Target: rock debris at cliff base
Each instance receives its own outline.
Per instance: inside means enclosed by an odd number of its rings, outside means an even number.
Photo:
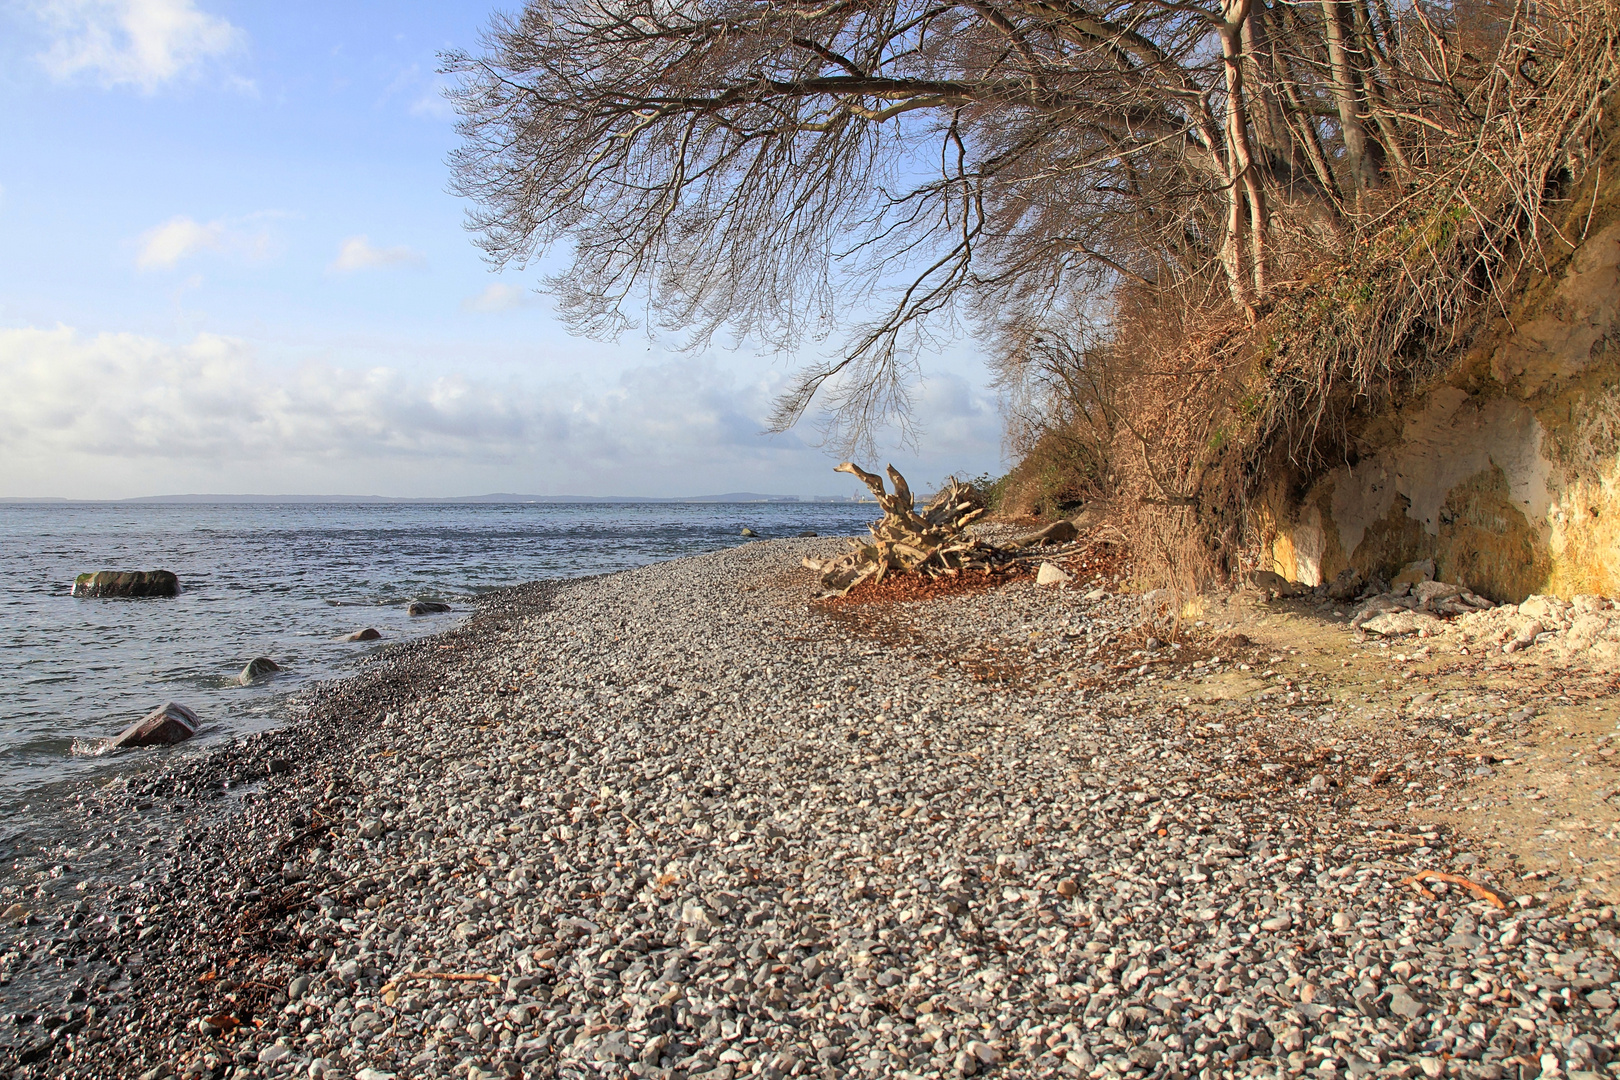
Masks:
[[[1375,781],[1374,763],[1445,753],[1449,730],[1415,723],[1354,728],[1322,713],[1303,674],[1286,694],[1226,701],[1215,691],[1228,672],[1273,662],[1250,642],[1187,645],[1174,694],[1141,643],[1136,600],[1017,583],[976,595],[825,611],[806,604],[800,558],[836,549],[824,541],[773,541],[605,577],[506,590],[454,632],[399,647],[354,679],[321,689],[291,726],[130,779],[73,810],[83,838],[19,861],[4,892],[5,1049],[15,1076],[415,1077],[554,1076],[854,1076],[1527,1075],[1601,1070],[1615,1049],[1614,911],[1582,897],[1580,880],[1527,882],[1491,851],[1434,825],[1434,814],[1467,800],[1467,777],[1413,769]],[[1401,884],[1416,868],[1454,872],[1519,898],[1504,912],[1447,883]],[[1531,707],[1502,723],[1532,725]]]

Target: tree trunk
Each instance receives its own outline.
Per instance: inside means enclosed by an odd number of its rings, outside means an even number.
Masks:
[[[1352,186],[1356,193],[1378,189],[1381,182],[1372,157],[1348,52],[1340,0],[1321,0],[1329,58],[1331,82],[1339,116],[1348,169]]]
[[[1251,111],[1258,142],[1264,149],[1268,166],[1284,167],[1290,175],[1303,171],[1305,166],[1299,147],[1290,128],[1278,90],[1282,80],[1271,42],[1270,11],[1263,2],[1253,6],[1242,28],[1242,44],[1245,67],[1245,90],[1255,106]]]
[[[1220,30],[1227,87],[1227,129],[1230,169],[1235,190],[1239,184],[1248,207],[1249,273],[1250,294],[1255,302],[1264,301],[1267,292],[1268,228],[1266,199],[1260,171],[1254,159],[1248,131],[1249,119],[1243,84],[1242,28],[1249,15],[1251,0],[1232,0],[1227,7],[1227,20]],[[1241,215],[1241,208],[1234,206],[1233,215]]]

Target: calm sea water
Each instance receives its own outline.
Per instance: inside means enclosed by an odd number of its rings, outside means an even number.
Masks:
[[[146,750],[89,756],[74,750],[118,731],[168,699],[192,706],[205,723],[196,745],[279,724],[286,719],[288,696],[304,684],[343,675],[382,643],[354,644],[335,640],[354,629],[375,626],[389,642],[433,632],[461,618],[478,592],[538,579],[601,573],[737,545],[744,525],[764,536],[854,534],[878,514],[871,505],[808,504],[143,505],[0,505],[0,803],[12,803],[43,785],[110,774],[172,751]],[[156,600],[75,599],[69,594],[74,575],[88,570],[161,569],[176,572],[185,590],[179,598]],[[279,677],[249,688],[235,682],[243,665],[254,656],[269,656],[285,669]],[[444,599],[457,608],[453,614],[410,618],[404,608],[414,598]]]

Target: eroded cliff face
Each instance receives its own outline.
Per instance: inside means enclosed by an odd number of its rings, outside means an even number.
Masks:
[[[1527,283],[1503,319],[1439,383],[1360,433],[1358,462],[1319,476],[1297,501],[1276,493],[1263,506],[1263,544],[1277,572],[1310,585],[1327,581],[1348,565],[1387,578],[1408,561],[1433,557],[1440,577],[1498,601],[1518,601],[1532,594],[1620,596],[1620,197],[1620,185],[1592,186],[1587,197],[1588,215],[1573,215],[1573,250],[1559,263]]]

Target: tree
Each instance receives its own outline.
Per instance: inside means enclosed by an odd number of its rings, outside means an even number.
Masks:
[[[1369,0],[530,0],[516,17],[497,16],[478,51],[448,54],[463,143],[452,158],[455,190],[474,201],[468,221],[494,264],[519,264],[564,243],[572,266],[548,282],[577,331],[608,335],[629,324],[624,309],[642,289],[656,318],[704,342],[724,327],[785,350],[844,332],[838,360],[803,371],[773,419],[788,427],[822,394],[841,436],[857,441],[908,404],[917,340],[942,319],[969,316],[1013,369],[1065,311],[1094,310],[1125,288],[1174,297],[1186,307],[1253,322],[1319,268],[1396,219],[1464,207],[1449,233],[1418,237],[1451,288],[1478,288],[1476,258],[1500,258],[1513,237],[1538,228],[1541,197],[1581,152],[1578,135],[1614,65],[1614,1],[1403,3]],[[1526,141],[1523,120],[1556,115]],[[879,314],[847,326],[846,312],[875,310]]]

